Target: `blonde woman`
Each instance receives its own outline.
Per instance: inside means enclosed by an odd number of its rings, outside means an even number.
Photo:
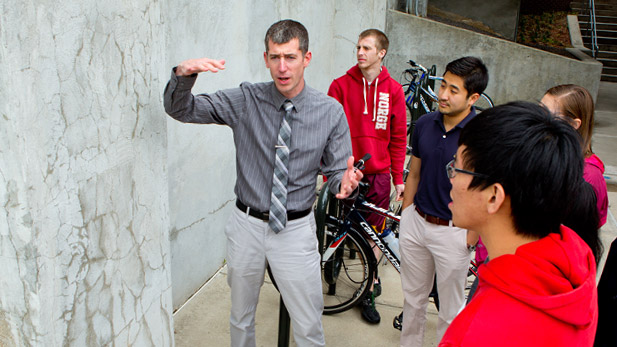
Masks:
[[[580,86],[571,84],[565,84],[553,87],[548,90],[542,98],[541,103],[557,116],[567,119],[578,132],[581,135],[583,152],[585,160],[584,174],[584,178],[592,187],[596,195],[600,222],[599,226],[605,225],[607,217],[608,201],[606,181],[603,176],[604,170],[604,165],[598,156],[593,153],[591,144],[594,122],[594,104],[593,99],[589,92],[584,88]]]

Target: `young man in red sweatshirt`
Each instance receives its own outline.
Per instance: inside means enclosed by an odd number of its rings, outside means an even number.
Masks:
[[[583,239],[598,238],[598,218],[593,189],[583,179],[583,157],[577,132],[565,121],[554,117],[543,107],[531,103],[515,102],[488,109],[470,121],[461,132],[456,157],[445,168],[452,185],[450,209],[453,223],[460,227],[477,231],[485,244],[490,261],[479,267],[479,286],[471,301],[449,326],[439,346],[592,346],[598,319],[598,308],[596,284],[596,264],[593,253]],[[560,224],[570,216],[578,216],[573,230]]]
[[[354,157],[359,158],[368,153],[373,157],[366,163],[363,180],[371,185],[366,197],[368,201],[385,209],[389,209],[391,178],[395,188],[397,199],[401,199],[404,190],[403,173],[406,150],[406,110],[403,91],[401,85],[391,78],[386,67],[381,65],[388,49],[389,41],[384,33],[376,29],[367,29],[360,34],[357,45],[357,64],[348,70],[346,74],[333,81],[327,94],[337,99],[343,105],[349,125]],[[362,315],[369,323],[379,323],[381,317],[374,307],[374,296],[379,296],[381,289],[379,284],[362,302]],[[384,222],[384,217],[370,214],[366,216],[368,222],[381,232]]]

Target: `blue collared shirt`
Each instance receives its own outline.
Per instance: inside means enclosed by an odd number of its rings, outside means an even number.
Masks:
[[[444,115],[437,111],[424,115],[417,120],[412,139],[412,155],[421,159],[420,179],[414,201],[415,205],[424,213],[451,221],[452,217],[448,205],[451,201],[450,196],[451,184],[446,171],[446,165],[453,159],[458,147],[458,142],[462,128],[477,115],[473,106],[471,112],[458,124],[449,131],[445,131],[443,120]]]

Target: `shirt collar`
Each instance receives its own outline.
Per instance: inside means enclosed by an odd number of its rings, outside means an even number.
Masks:
[[[306,101],[308,93],[307,89],[309,88],[305,81],[304,87],[300,93],[296,96],[290,100],[294,106],[296,112],[300,112]],[[273,100],[273,105],[277,110],[282,109],[284,102],[288,99],[279,92],[274,82],[271,82],[271,92]]]
[[[456,127],[462,128],[472,119],[476,116],[476,111],[475,106],[472,106],[470,112]]]
[[[472,106],[468,115],[452,129],[457,128],[461,129],[472,119],[476,116],[476,111],[475,106]],[[436,118],[435,121],[439,123],[442,127],[443,129],[444,125],[443,120],[444,115],[440,112],[438,112],[440,117]]]

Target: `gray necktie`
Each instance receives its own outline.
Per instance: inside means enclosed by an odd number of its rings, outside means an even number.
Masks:
[[[272,230],[277,233],[284,229],[287,221],[287,209],[286,211],[287,197],[288,169],[291,130],[289,120],[293,105],[288,99],[284,104],[285,114],[280,127],[276,149],[276,156],[274,168],[273,181],[269,217],[269,225]]]

